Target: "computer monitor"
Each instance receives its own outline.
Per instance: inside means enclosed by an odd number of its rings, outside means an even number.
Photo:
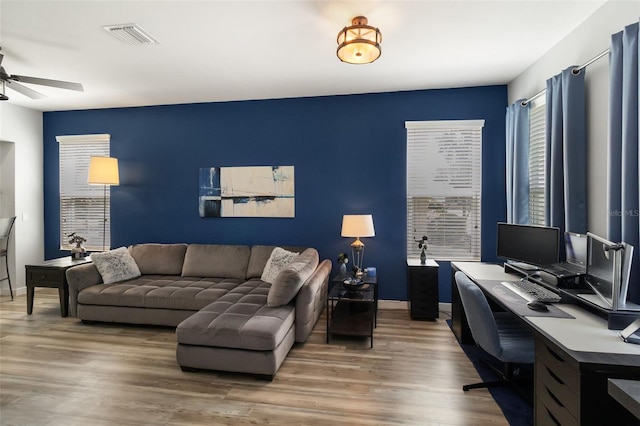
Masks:
[[[621,244],[615,243],[591,233],[587,233],[587,260],[585,282],[605,304],[607,308],[618,309],[620,302],[624,303],[626,299],[626,286],[625,284],[624,295],[621,294],[621,284],[624,279],[628,280],[628,270],[625,278],[623,275],[623,260],[625,256],[625,247],[631,255],[634,248],[623,243]],[[627,268],[630,268],[629,260],[627,260]]]
[[[587,251],[587,238],[585,234],[582,234],[570,232],[565,232],[564,236],[565,240],[565,248],[566,262],[583,267],[586,267]]]
[[[560,232],[558,227],[547,227],[528,225],[501,223],[497,223],[497,257],[508,260],[537,266],[550,265],[559,261],[559,252]]]

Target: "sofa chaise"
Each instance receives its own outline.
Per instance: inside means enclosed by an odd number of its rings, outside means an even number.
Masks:
[[[200,244],[142,244],[111,251],[124,258],[104,264],[100,253],[92,255],[93,263],[75,266],[66,272],[69,289],[69,313],[85,322],[108,322],[176,326],[177,349],[176,354],[178,363],[184,371],[203,369],[250,373],[266,379],[272,379],[294,343],[306,341],[325,306],[328,281],[332,266],[329,260],[320,261],[317,251],[313,248]],[[120,272],[130,266],[135,270],[133,278],[121,279]],[[286,263],[277,264],[276,252],[290,257]]]

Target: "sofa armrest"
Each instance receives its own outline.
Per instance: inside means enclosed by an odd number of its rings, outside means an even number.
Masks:
[[[102,278],[96,267],[93,263],[88,263],[72,267],[66,270],[66,276],[69,289],[69,315],[75,317],[77,316],[77,297],[79,292],[85,288],[102,283]]]
[[[330,260],[326,259],[319,264],[313,274],[307,280],[297,294],[295,304],[296,304],[295,321],[296,342],[305,342],[321,314],[326,304],[327,292],[329,278],[332,268],[332,264]]]

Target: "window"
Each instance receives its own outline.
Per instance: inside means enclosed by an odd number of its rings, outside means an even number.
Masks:
[[[442,121],[406,122],[407,134],[407,256],[412,257],[419,257],[419,248],[415,241],[424,235],[428,236],[427,255],[435,259],[458,260],[480,260],[481,210],[481,194],[482,172],[481,168],[482,148],[482,130],[485,120],[453,120]]]
[[[531,103],[529,118],[530,129],[529,160],[529,197],[530,224],[544,226],[546,225],[545,202],[545,184],[546,132],[546,106],[544,96],[540,100],[536,100]]]
[[[68,236],[73,232],[87,239],[84,247],[90,251],[99,251],[110,247],[110,188],[106,185],[91,185],[87,184],[90,156],[109,156],[110,150],[110,135],[106,134],[94,135],[56,136],[59,145],[60,214],[60,250],[69,250],[73,247],[68,241]],[[103,227],[105,223],[105,227],[103,247]]]

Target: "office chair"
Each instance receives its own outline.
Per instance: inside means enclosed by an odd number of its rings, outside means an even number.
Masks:
[[[462,303],[472,335],[478,347],[502,363],[504,367],[502,371],[487,362],[487,364],[501,376],[501,380],[464,385],[463,391],[479,388],[484,388],[496,385],[513,384],[514,378],[518,371],[514,366],[524,364],[533,364],[535,355],[533,334],[529,329],[510,313],[506,312],[492,312],[486,298],[481,289],[462,272],[456,272],[455,277],[456,284],[459,291]]]
[[[10,276],[8,258],[9,244],[9,240],[11,233],[16,217],[4,218],[0,217],[0,242],[2,242],[0,245],[0,257],[4,257],[5,260],[6,276],[5,278],[0,278],[0,282],[7,280],[9,284],[9,288],[11,296],[11,300],[13,300],[13,295]]]

